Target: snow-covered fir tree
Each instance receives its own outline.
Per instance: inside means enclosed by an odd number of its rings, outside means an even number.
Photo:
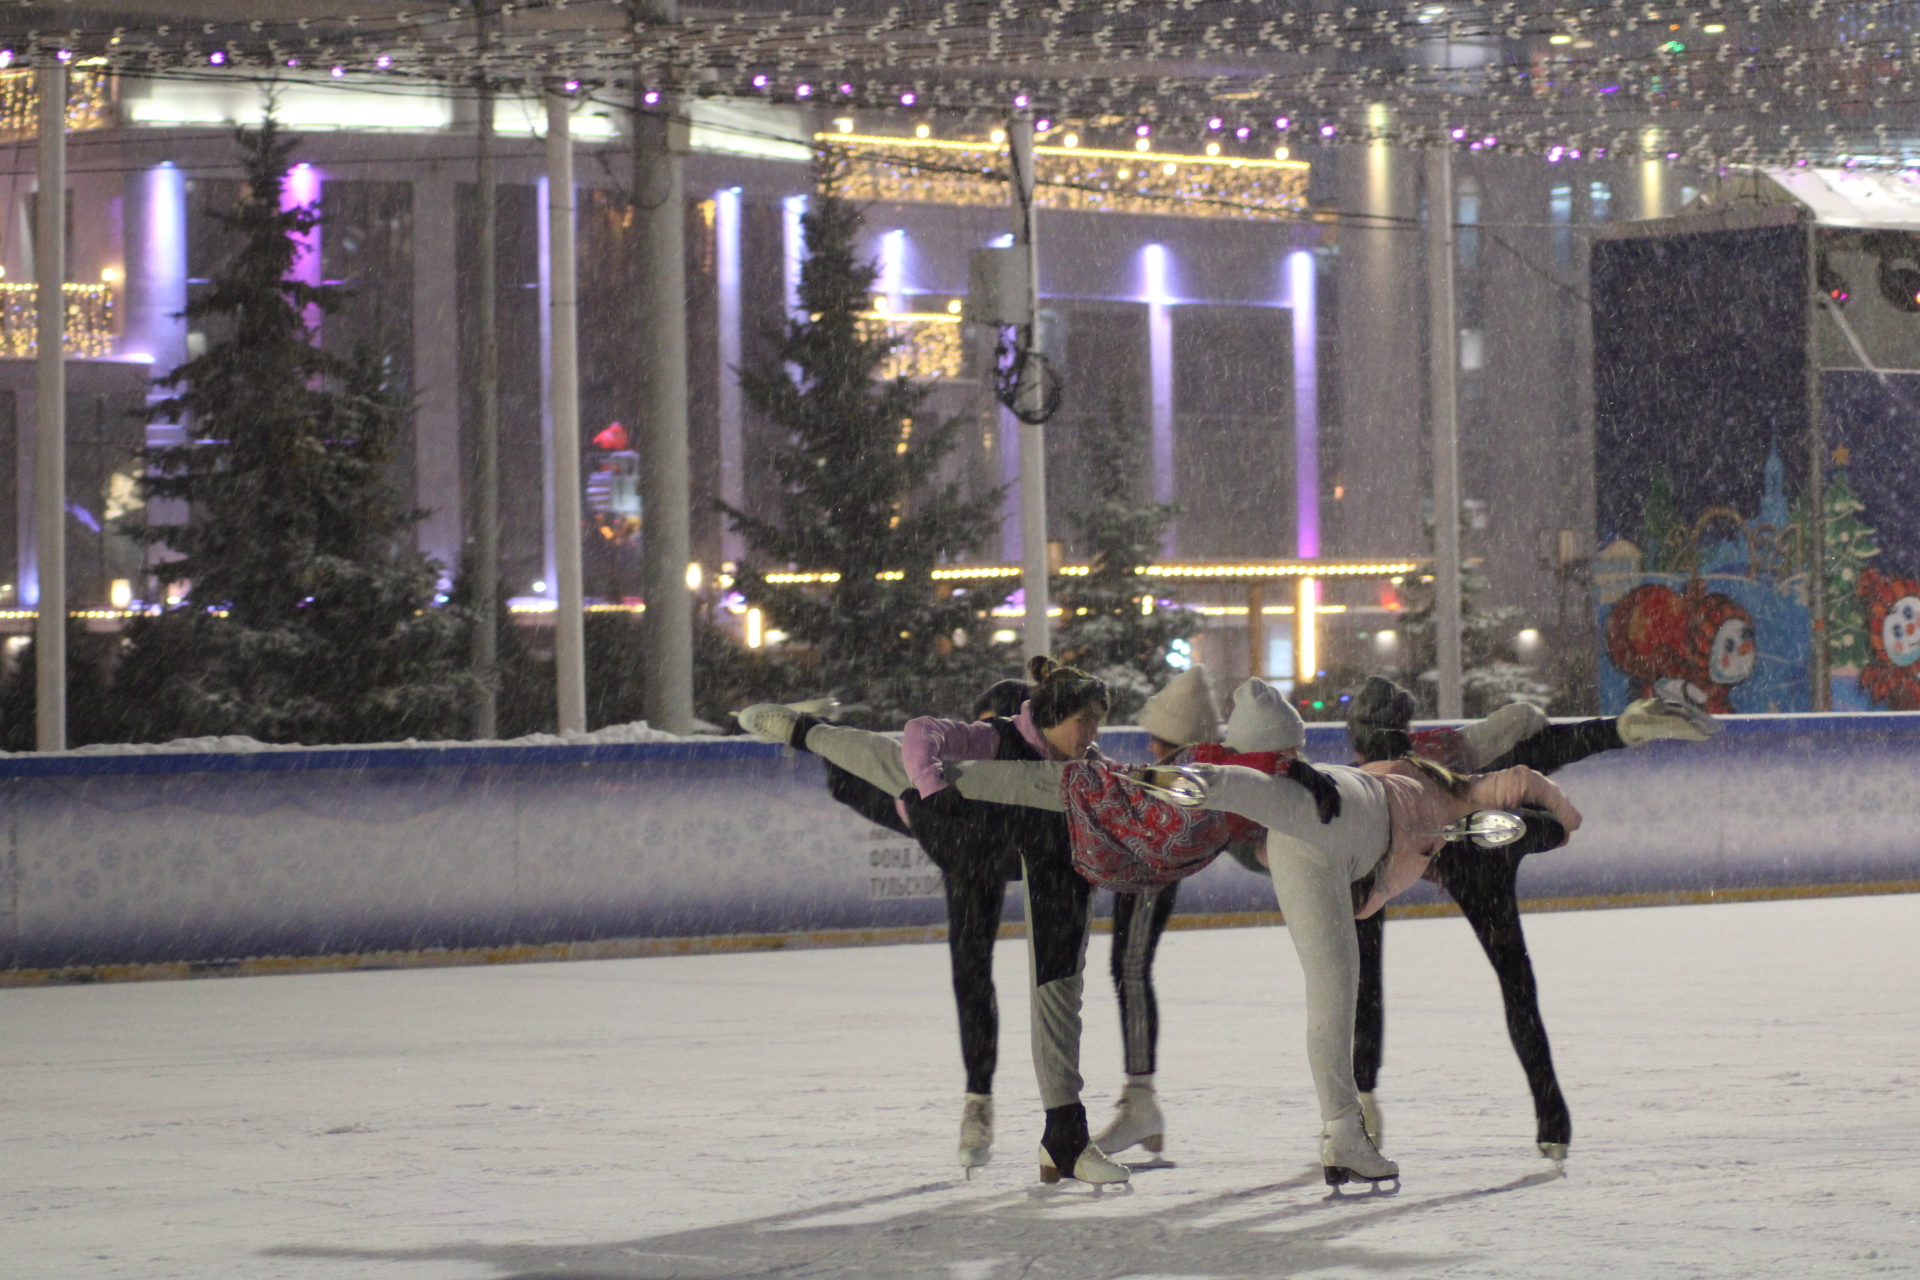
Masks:
[[[139,525],[130,532],[172,554],[155,569],[159,580],[187,586],[181,607],[133,623],[115,681],[115,701],[137,740],[224,733],[278,742],[352,742],[460,735],[471,684],[466,670],[467,626],[462,613],[431,607],[441,568],[409,547],[408,534],[418,518],[386,479],[395,443],[410,411],[409,397],[388,382],[380,353],[363,350],[346,359],[322,351],[305,317],[334,311],[348,292],[291,279],[300,238],[319,224],[317,209],[281,207],[293,142],[268,118],[259,129],[238,132],[246,180],[235,206],[213,214],[239,242],[236,250],[187,308],[187,321],[212,339],[203,352],[158,380],[176,393],[153,408],[154,418],[184,423],[187,443],[147,450],[142,496],[190,510],[186,525]]]
[[[1525,618],[1522,610],[1513,606],[1485,606],[1482,602],[1491,585],[1486,577],[1464,563],[1461,572],[1461,620],[1463,711],[1468,718],[1478,718],[1512,702],[1528,702],[1545,710],[1559,691],[1543,678],[1537,666],[1520,661],[1514,651],[1514,639]],[[1438,689],[1434,584],[1422,583],[1408,591],[1412,606],[1405,615],[1402,627],[1408,641],[1402,679],[1424,701],[1424,714],[1434,714]],[[1417,675],[1417,683],[1407,678]]]
[[[1168,589],[1135,573],[1135,568],[1157,559],[1166,527],[1180,512],[1177,504],[1142,501],[1145,441],[1119,405],[1110,405],[1107,412],[1078,426],[1089,485],[1085,504],[1065,514],[1091,567],[1087,576],[1057,576],[1051,594],[1063,611],[1063,623],[1053,643],[1057,658],[1106,679],[1113,696],[1110,721],[1130,724],[1144,702],[1178,672],[1166,663],[1174,641],[1191,638],[1200,628],[1199,616],[1178,607],[1165,607]]]
[[[752,549],[739,580],[742,593],[765,610],[769,624],[817,654],[816,691],[840,697],[851,721],[888,728],[925,713],[964,713],[981,687],[1018,669],[1016,651],[992,642],[991,608],[1005,597],[1002,592],[952,590],[929,580],[936,564],[978,552],[999,529],[1000,492],[972,497],[938,475],[955,444],[959,422],[934,420],[924,413],[930,390],[901,377],[880,376],[896,342],[865,319],[878,270],[855,254],[862,216],[857,205],[836,195],[830,162],[823,160],[802,224],[806,250],[799,285],[799,314],[785,323],[763,358],[740,369],[742,395],[785,436],[769,461],[779,488],[776,513],[768,520],[721,506]],[[804,586],[769,583],[764,572],[788,569],[838,572],[834,583]]]

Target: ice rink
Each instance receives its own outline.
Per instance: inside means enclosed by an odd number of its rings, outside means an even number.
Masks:
[[[1399,1196],[1327,1203],[1315,1161],[1317,1122],[1303,1054],[1299,971],[1281,929],[1169,933],[1161,950],[1162,1088],[1173,1168],[1137,1174],[1131,1194],[1040,1191],[1033,1158],[1039,1120],[1027,1054],[1023,944],[998,948],[1003,1026],[996,1163],[971,1185],[958,1179],[953,1157],[961,1084],[943,946],[926,946],[0,991],[0,1275],[15,1280],[118,1276],[155,1280],[921,1276],[969,1280],[1057,1277],[1459,1276],[1463,1277],[1852,1276],[1920,1273],[1920,895],[1543,915],[1527,920],[1576,1137],[1564,1179],[1533,1151],[1531,1104],[1506,1038],[1493,976],[1461,920],[1394,921],[1388,928],[1387,1150],[1404,1168]],[[1091,952],[1086,1053],[1089,1114],[1103,1124],[1121,1075],[1103,935]]]

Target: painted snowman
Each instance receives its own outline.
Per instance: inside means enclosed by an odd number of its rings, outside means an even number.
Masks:
[[[1865,609],[1871,654],[1859,677],[1861,689],[1874,701],[1894,710],[1920,710],[1920,582],[1881,574],[1876,568],[1863,569],[1857,589]]]

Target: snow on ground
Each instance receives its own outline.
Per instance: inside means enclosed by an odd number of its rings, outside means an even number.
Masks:
[[[1506,1039],[1492,975],[1460,920],[1396,921],[1388,927],[1387,1148],[1406,1172],[1399,1196],[1328,1204],[1315,1164],[1317,1128],[1303,1055],[1299,975],[1283,930],[1171,933],[1162,946],[1162,1091],[1176,1168],[1138,1174],[1132,1195],[1039,1191],[1032,1154],[1039,1124],[1026,1050],[1023,949],[1003,943],[997,960],[1003,1016],[999,1159],[971,1185],[952,1168],[960,1086],[943,947],[926,946],[0,991],[0,1272],[12,1280],[114,1277],[262,1280],[859,1276],[994,1280],[1013,1277],[1406,1276],[1410,1277],[1859,1276],[1920,1273],[1920,963],[1920,895],[1533,916],[1528,923],[1577,1136],[1564,1179],[1533,1151],[1531,1107]],[[1088,1108],[1101,1123],[1120,1076],[1104,936],[1089,958]]]

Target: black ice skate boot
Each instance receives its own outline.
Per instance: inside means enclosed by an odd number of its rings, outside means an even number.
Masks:
[[[1084,1105],[1075,1103],[1046,1110],[1046,1126],[1039,1150],[1040,1177],[1043,1183],[1056,1183],[1066,1176],[1094,1185],[1125,1183],[1130,1179],[1129,1169],[1108,1159],[1102,1151],[1090,1141]]]

